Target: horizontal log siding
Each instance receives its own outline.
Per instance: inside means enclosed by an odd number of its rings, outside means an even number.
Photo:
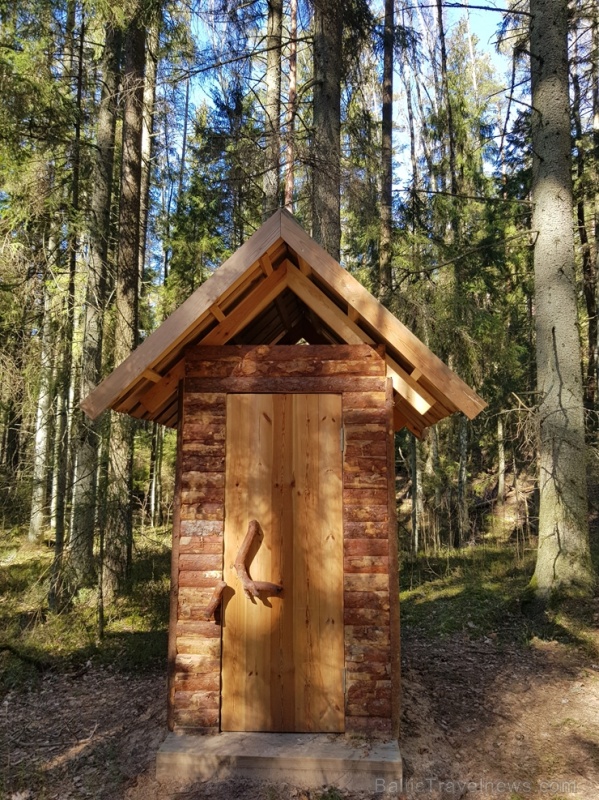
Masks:
[[[181,430],[180,518],[178,548],[178,600],[175,636],[176,648],[174,676],[172,691],[174,729],[218,731],[220,720],[221,629],[219,622],[202,620],[202,612],[210,600],[215,585],[223,573],[226,395],[221,393],[199,394],[184,391]]]
[[[345,727],[347,733],[387,736],[392,735],[391,654],[389,573],[389,481],[394,479],[388,473],[388,411],[386,407],[386,394],[385,390],[378,392],[346,391],[343,395],[343,411],[345,435],[344,462],[344,609],[346,686],[345,709]]]
[[[176,729],[219,730],[221,647],[221,624],[202,620],[200,615],[210,599],[215,582],[222,578],[223,558],[226,392],[206,392],[205,387],[226,387],[227,391],[250,391],[248,379],[255,378],[257,391],[268,391],[268,382],[273,380],[274,392],[342,392],[345,436],[343,464],[344,594],[345,667],[346,671],[345,722],[346,732],[388,736],[394,733],[399,678],[395,648],[397,644],[394,582],[397,568],[396,548],[388,536],[396,535],[393,514],[394,492],[392,422],[383,355],[368,345],[195,347],[188,352],[184,385],[179,462],[180,507],[177,537],[177,615],[171,637],[176,644],[171,685],[171,718]]]

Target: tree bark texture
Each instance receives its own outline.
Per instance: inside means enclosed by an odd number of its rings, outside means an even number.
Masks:
[[[505,473],[506,469],[505,452],[505,443],[504,420],[503,416],[500,412],[497,416],[497,426],[498,466],[497,500],[502,504],[505,502]]]
[[[317,0],[314,4],[314,71],[313,122],[314,126],[312,176],[313,191],[312,202],[312,233],[314,238],[334,259],[339,260],[341,234],[340,211],[340,120],[342,53],[342,5],[340,0]]]
[[[422,523],[424,515],[423,491],[422,480],[422,465],[421,456],[419,450],[419,444],[415,436],[410,436],[410,457],[411,479],[412,483],[411,488],[411,496],[412,506],[411,513],[412,535],[412,547],[414,556],[417,556],[419,551],[426,543],[422,541]]]
[[[116,119],[116,103],[118,87],[121,34],[114,26],[107,25],[105,35],[105,43],[101,69],[102,86],[97,125],[96,149],[91,200],[90,251],[83,322],[84,330],[81,363],[81,399],[85,398],[101,380],[104,313],[107,300],[107,280],[110,233],[110,214],[114,160]],[[75,475],[73,505],[73,521],[69,545],[71,562],[77,581],[85,583],[93,574],[93,546],[101,424],[82,415],[75,453]]]
[[[69,463],[72,401],[74,320],[75,308],[75,283],[79,250],[79,220],[81,185],[81,141],[83,118],[84,47],[86,27],[82,9],[79,35],[76,80],[76,106],[74,136],[71,150],[72,166],[71,178],[70,215],[68,222],[67,247],[68,257],[68,284],[61,336],[62,351],[57,383],[58,412],[56,426],[55,515],[55,542],[49,594],[49,604],[51,608],[59,607],[63,581],[63,556],[67,530],[67,513],[71,474]]]
[[[49,457],[49,437],[50,417],[52,406],[52,344],[53,334],[51,293],[47,284],[44,288],[44,313],[41,336],[39,394],[37,403],[33,460],[33,479],[32,498],[28,539],[33,542],[40,540],[48,517],[47,498],[48,473],[50,464]]]
[[[289,77],[286,136],[286,163],[285,182],[284,205],[287,210],[293,213],[295,163],[295,121],[297,110],[297,0],[290,0],[289,21],[289,34],[290,38],[289,53]]]
[[[574,267],[573,209],[567,39],[568,35],[567,3],[563,0],[532,0],[530,6],[531,79],[532,85],[533,213],[536,326],[537,381],[539,404],[539,475],[540,509],[538,557],[531,587],[539,599],[547,601],[553,594],[590,592],[594,584],[589,548],[588,516],[580,342],[577,321],[576,289]]]
[[[268,0],[267,43],[266,91],[265,110],[265,165],[263,183],[264,200],[263,209],[263,221],[267,220],[276,210],[280,203],[280,126],[281,64],[282,21],[283,5],[282,0]]]
[[[150,189],[152,168],[155,106],[158,62],[159,32],[158,25],[154,24],[149,29],[147,35],[143,103],[142,163],[140,193],[140,236],[139,259],[140,296],[142,292],[146,258],[150,201]],[[185,164],[189,107],[189,79],[186,84],[186,94],[178,198],[182,192]]]
[[[581,96],[578,48],[575,43],[574,57],[571,69],[571,76],[573,92],[572,115],[576,140],[576,158],[575,162],[578,187],[576,201],[577,223],[582,263],[582,285],[587,315],[586,374],[584,378],[584,401],[586,409],[590,412],[589,422],[596,428],[596,421],[591,413],[595,410],[597,381],[597,343],[598,331],[596,258],[592,246],[593,239],[589,234],[586,216],[586,194],[584,186],[585,177],[589,169],[586,156],[586,146],[583,134],[581,114]]]
[[[248,599],[259,597],[260,593],[262,592],[272,595],[279,595],[283,590],[282,586],[271,582],[261,581],[255,581],[251,579],[247,571],[246,560],[253,543],[256,538],[260,539],[262,535],[261,529],[259,523],[255,520],[251,520],[249,524],[247,533],[242,543],[235,560],[234,567],[238,577],[242,585],[244,593]]]
[[[442,0],[436,0],[441,62],[441,79],[447,119],[448,149],[451,194],[455,196],[458,194],[458,186],[456,160],[455,132],[453,118],[453,109],[451,101],[451,93],[449,89],[447,59],[446,40],[444,26]],[[455,219],[455,213],[451,216]]]
[[[394,48],[394,0],[385,0],[385,11],[383,44],[384,50],[383,63],[382,122],[381,177],[379,275],[378,300],[387,306],[391,300],[392,282],[392,172],[393,155],[392,131]]]
[[[152,426],[152,432],[150,462],[149,491],[150,518],[152,527],[157,527],[163,524],[162,501],[162,465],[163,447],[164,427],[153,421]]]
[[[124,100],[123,143],[121,178],[121,194],[119,210],[119,238],[115,305],[116,313],[115,346],[114,361],[118,366],[136,346],[138,338],[138,305],[142,151],[143,107],[145,52],[145,29],[139,14],[130,21],[125,34],[122,91]],[[132,419],[123,414],[114,414],[111,425],[110,452],[109,507],[104,542],[103,582],[105,599],[109,600],[124,584],[132,537],[132,484],[134,424]]]
[[[461,414],[458,421],[459,429],[459,457],[458,476],[457,499],[458,508],[457,521],[457,539],[456,546],[463,546],[468,540],[470,533],[470,527],[468,493],[468,420],[465,415]]]

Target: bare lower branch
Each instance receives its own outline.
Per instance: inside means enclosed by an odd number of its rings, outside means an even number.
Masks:
[[[217,583],[210,601],[202,613],[202,617],[206,620],[210,620],[213,616],[215,612],[222,600],[222,594],[227,585],[225,581],[220,580]]]
[[[234,564],[234,567],[242,584],[245,595],[250,599],[259,596],[260,592],[277,595],[281,593],[284,588],[280,585],[263,581],[253,581],[249,576],[245,563],[247,557],[255,537],[259,535],[260,531],[260,525],[256,520],[252,520],[249,524],[247,533],[243,541]]]

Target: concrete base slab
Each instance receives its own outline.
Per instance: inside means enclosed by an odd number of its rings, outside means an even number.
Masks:
[[[342,735],[278,733],[223,733],[215,735],[198,735],[170,733],[158,751],[156,774],[159,781],[176,780],[180,781],[217,780],[242,777],[278,783],[284,782],[307,788],[317,788],[324,785],[360,791],[383,792],[388,795],[400,793],[402,774],[402,762],[397,742],[347,738]]]

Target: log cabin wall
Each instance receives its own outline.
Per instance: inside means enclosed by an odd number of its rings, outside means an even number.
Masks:
[[[173,532],[171,608],[169,631],[169,681],[168,728],[218,729],[220,713],[221,628],[214,620],[204,620],[202,612],[210,601],[216,581],[222,577],[223,559],[226,395],[222,393],[202,393],[184,392],[181,399],[178,436],[177,478]]]
[[[220,616],[210,622],[201,618],[217,581],[223,578],[225,495],[226,396],[230,393],[309,393],[342,395],[344,441],[343,464],[343,571],[345,678],[345,732],[389,736],[398,734],[399,686],[399,629],[392,389],[386,376],[383,350],[364,345],[275,346],[202,346],[188,349],[180,402],[177,489],[174,519],[171,618],[169,630],[169,728],[218,731],[220,726],[221,650]]]

